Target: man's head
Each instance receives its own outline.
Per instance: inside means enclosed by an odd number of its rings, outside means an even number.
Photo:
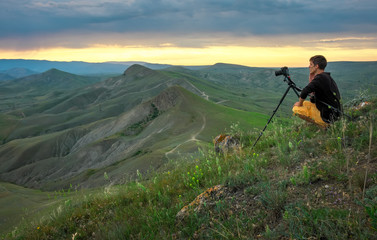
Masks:
[[[310,62],[309,69],[310,75],[313,77],[318,74],[322,73],[327,65],[327,61],[325,57],[321,55],[316,55],[312,57],[311,57],[309,61]]]
[[[318,65],[318,67],[320,70],[324,70],[325,69],[327,65],[327,61],[325,57],[321,55],[316,55],[310,58],[310,62],[313,63],[314,66]]]

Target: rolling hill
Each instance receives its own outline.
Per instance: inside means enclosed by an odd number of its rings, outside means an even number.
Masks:
[[[35,98],[33,105],[9,111],[1,115],[1,119],[10,130],[2,131],[4,144],[0,146],[1,163],[0,176],[2,180],[34,188],[57,189],[73,184],[85,187],[91,187],[107,184],[102,175],[106,172],[114,181],[119,183],[127,181],[135,175],[137,170],[144,172],[157,168],[179,153],[191,153],[197,150],[198,145],[205,145],[232,123],[239,122],[243,126],[261,127],[267,120],[266,115],[245,112],[220,105],[207,100],[208,96],[205,92],[199,89],[201,80],[165,72],[152,70],[140,65],[134,65],[121,75],[88,86],[67,91],[59,95],[53,95],[62,81],[50,82],[45,76],[37,81],[32,79],[26,82],[32,86],[37,84],[52,85],[44,88],[52,89]],[[11,81],[14,86],[26,86],[25,79]],[[54,74],[60,76],[63,72],[51,70],[39,76]],[[19,92],[32,92],[31,87],[19,88]],[[205,90],[210,90],[212,85],[207,83]],[[211,89],[212,92],[219,94],[219,90]],[[22,117],[16,112],[22,112]]]
[[[228,132],[231,124],[238,122],[243,129],[259,128],[263,126],[287,87],[281,77],[275,77],[274,71],[278,69],[256,68],[227,64],[195,68],[171,67],[160,70],[154,70],[135,63],[122,74],[106,78],[80,76],[54,69],[31,76],[0,82],[0,181],[9,182],[0,184],[0,198],[10,209],[1,208],[0,212],[6,216],[6,221],[22,216],[24,211],[16,208],[30,206],[31,212],[44,208],[54,201],[45,198],[48,193],[22,188],[11,183],[37,189],[51,190],[79,188],[89,188],[124,183],[136,178],[137,173],[145,176],[154,171],[165,168],[167,163],[185,161],[182,159],[196,159],[198,147],[211,148],[213,137],[221,133]],[[345,102],[359,97],[360,90],[376,91],[377,84],[375,74],[376,62],[355,63],[351,62],[329,63],[328,70],[333,73]],[[307,68],[291,68],[291,76],[298,86],[305,86],[307,79]],[[290,108],[297,98],[294,93],[290,93],[278,113],[284,116],[290,115]],[[285,151],[291,152],[291,142],[281,140],[286,146]],[[276,154],[275,147],[270,150],[272,155]],[[9,204],[13,201],[19,201],[19,205]],[[269,148],[267,139],[263,148]]]
[[[37,72],[32,71],[26,68],[16,67],[14,68],[13,68],[5,70],[0,70],[0,81],[9,80],[25,77],[30,75],[37,74]]]
[[[197,70],[191,70],[184,68],[175,67],[166,69],[168,71],[178,72],[182,74],[200,79],[207,84],[215,85],[220,90],[215,92],[205,91],[212,97],[212,101],[217,102],[223,105],[247,111],[258,112],[269,114],[275,107],[284,93],[288,85],[284,82],[282,77],[275,77],[274,71],[278,69],[266,68],[254,68],[237,65],[219,63],[209,67]],[[297,96],[292,92],[282,106],[282,112],[288,112],[290,115],[290,109]]]
[[[0,101],[1,99],[0,108],[0,112],[5,112],[14,109],[24,109],[29,108],[41,103],[55,98],[75,89],[95,83],[102,80],[101,77],[94,77],[80,76],[54,69],[51,69],[43,73],[36,74],[7,81],[0,82],[0,94],[1,92]]]
[[[176,155],[179,151],[184,153],[196,151],[198,144],[206,144],[221,130],[238,121],[241,125],[260,126],[265,123],[266,119],[264,115],[254,114],[232,109],[209,102],[179,87],[170,87],[151,100],[138,105],[124,114],[85,125],[53,133],[27,138],[15,140],[1,146],[0,153],[2,157],[1,172],[0,179],[29,187],[54,189],[68,186],[72,184],[84,187],[93,187],[107,183],[103,178],[104,171],[117,183],[123,183],[136,174],[137,169],[142,172],[159,167],[171,157]]]

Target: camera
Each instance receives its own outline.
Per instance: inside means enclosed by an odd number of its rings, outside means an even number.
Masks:
[[[279,70],[275,71],[275,76],[281,76],[279,75],[289,76],[289,71],[288,67],[283,67]]]

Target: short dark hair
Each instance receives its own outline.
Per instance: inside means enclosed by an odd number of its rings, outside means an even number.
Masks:
[[[317,65],[318,64],[319,69],[325,70],[323,69],[325,69],[327,65],[327,61],[325,57],[321,55],[316,55],[312,57],[311,56],[310,61],[312,61],[314,65]]]

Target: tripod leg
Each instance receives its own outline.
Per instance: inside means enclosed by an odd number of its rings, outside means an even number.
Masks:
[[[291,86],[289,86],[280,100],[279,104],[277,106],[273,112],[273,113],[266,124],[264,128],[261,132],[259,136],[253,145],[252,148],[252,150],[257,143],[263,134],[268,125],[271,121],[273,117],[282,103],[284,99],[288,93],[291,88]]]

